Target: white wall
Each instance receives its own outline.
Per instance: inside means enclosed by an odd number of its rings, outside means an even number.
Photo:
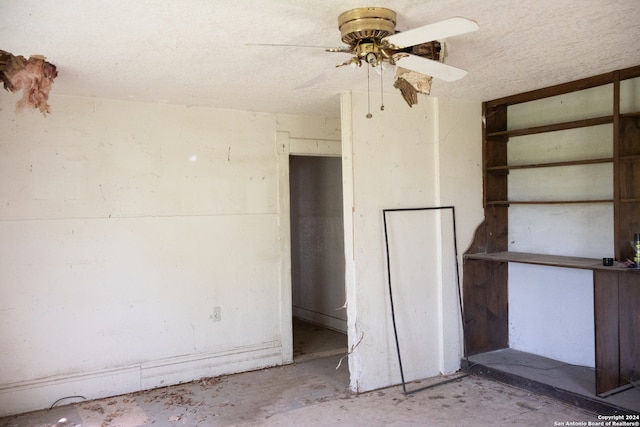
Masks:
[[[462,255],[471,244],[475,230],[485,217],[482,207],[482,168],[481,105],[471,102],[437,99],[437,113],[439,125],[437,129],[438,152],[437,187],[437,204],[444,206],[455,206],[460,283],[462,286]],[[443,311],[442,348],[442,372],[450,372],[458,369],[461,356],[463,356],[461,328],[458,323],[459,313],[452,308]],[[442,294],[443,306],[460,308],[457,293],[450,287]],[[452,283],[455,275],[453,263],[442,264],[442,283]],[[445,246],[443,252],[448,254],[449,248]],[[441,230],[448,230],[445,223]]]
[[[253,369],[291,361],[291,296],[288,253],[287,188],[289,153],[332,154],[342,126],[340,120],[84,98],[52,97],[53,114],[45,118],[36,113],[16,114],[11,95],[0,99],[0,255],[0,416],[46,407],[63,396],[78,395],[95,398],[210,376]],[[482,217],[480,163],[480,104],[424,98],[410,110],[398,96],[386,100],[387,110],[371,120],[366,120],[366,93],[343,99],[343,119],[349,128],[343,158],[347,268],[347,282],[352,388],[363,391],[399,382],[399,373],[390,320],[383,249],[381,209],[390,207],[456,205],[459,252],[463,252]],[[437,262],[437,327],[428,339],[436,343],[433,366],[419,367],[411,375],[426,376],[456,369],[461,353],[460,325],[451,262]],[[213,322],[213,307],[221,307],[221,322]],[[439,240],[439,223],[428,231]]]
[[[595,363],[593,300],[593,271],[537,266],[522,264],[511,264],[509,270],[509,344],[511,348],[547,357],[572,364],[594,367]]]
[[[421,97],[418,105],[410,109],[399,96],[385,96],[385,112],[374,111],[372,119],[365,119],[367,93],[345,93],[342,98],[343,164],[348,315],[351,385],[354,390],[365,391],[399,383],[400,376],[390,310],[384,243],[382,209],[389,208],[424,207],[456,205],[459,252],[463,252],[469,243],[475,228],[482,220],[481,137],[480,104]],[[406,333],[405,344],[416,338],[416,347],[403,350],[403,366],[408,380],[455,371],[459,366],[461,354],[461,327],[455,279],[455,263],[444,255],[433,241],[445,241],[450,228],[445,218],[441,223],[421,216],[409,216],[395,223],[396,237],[413,228],[423,236],[413,236],[410,240],[396,241],[395,247],[405,249],[405,254],[421,252],[430,263],[421,264],[417,261],[398,272],[397,283],[405,308],[397,319]],[[401,253],[396,259],[404,258]]]
[[[281,314],[287,310],[282,251],[279,194],[279,152],[276,146],[277,131],[289,130],[312,138],[329,134],[337,121],[195,107],[51,96],[52,114],[46,117],[34,112],[15,113],[15,97],[2,96],[0,104],[0,266],[0,416],[47,407],[60,398],[72,395],[96,398],[211,376],[264,367],[291,361],[290,304],[287,330]],[[221,321],[212,321],[214,307],[221,307]]]

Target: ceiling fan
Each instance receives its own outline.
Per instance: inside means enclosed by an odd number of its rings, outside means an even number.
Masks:
[[[449,82],[463,78],[467,73],[466,71],[443,63],[444,55],[442,44],[438,40],[475,31],[480,28],[475,21],[460,17],[456,17],[401,32],[395,32],[396,14],[393,10],[380,7],[363,7],[346,11],[339,16],[338,23],[342,39],[347,47],[326,50],[330,52],[339,52],[352,54],[351,59],[336,66],[350,65],[356,67],[366,64],[381,70],[384,62],[397,66],[394,87],[399,89],[409,106],[417,104],[417,93],[430,94],[432,77]],[[370,112],[366,117],[371,117]]]

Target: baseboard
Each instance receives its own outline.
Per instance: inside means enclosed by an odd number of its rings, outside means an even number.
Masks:
[[[141,364],[141,390],[150,389],[199,379],[248,371],[282,364],[282,348],[280,342],[267,342],[260,346],[240,347],[211,354],[200,354],[177,357]],[[190,375],[185,379],[185,372]]]
[[[123,394],[139,390],[140,378],[140,371],[139,366],[127,366],[119,368],[32,380],[21,382],[0,385],[0,416],[4,416],[50,408],[55,402],[59,406],[88,399],[92,399],[109,396]]]
[[[26,381],[0,385],[0,417],[49,408],[58,401],[57,406],[76,402],[113,396],[192,381],[204,378],[230,374],[273,366],[282,364],[282,349],[280,341],[272,341],[253,346],[239,347],[218,352],[197,354],[170,358],[110,369]]]
[[[327,328],[347,334],[347,324],[346,320],[339,319],[325,314],[316,312],[298,307],[293,307],[292,313],[294,317],[316,324],[323,326]]]

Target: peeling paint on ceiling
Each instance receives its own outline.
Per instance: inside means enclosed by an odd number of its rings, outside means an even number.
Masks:
[[[54,80],[57,75],[56,67],[45,60],[46,58],[38,55],[29,57],[28,59],[21,55],[16,56],[8,52],[0,50],[0,81],[2,81],[4,89],[11,92],[22,92],[22,98],[16,103],[19,110],[26,107],[39,109],[45,115],[50,112],[48,101],[48,95]]]

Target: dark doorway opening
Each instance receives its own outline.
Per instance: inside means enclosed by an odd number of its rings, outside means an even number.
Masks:
[[[294,361],[347,352],[345,293],[344,231],[342,203],[342,169],[341,157],[289,156],[289,162],[292,296]]]

